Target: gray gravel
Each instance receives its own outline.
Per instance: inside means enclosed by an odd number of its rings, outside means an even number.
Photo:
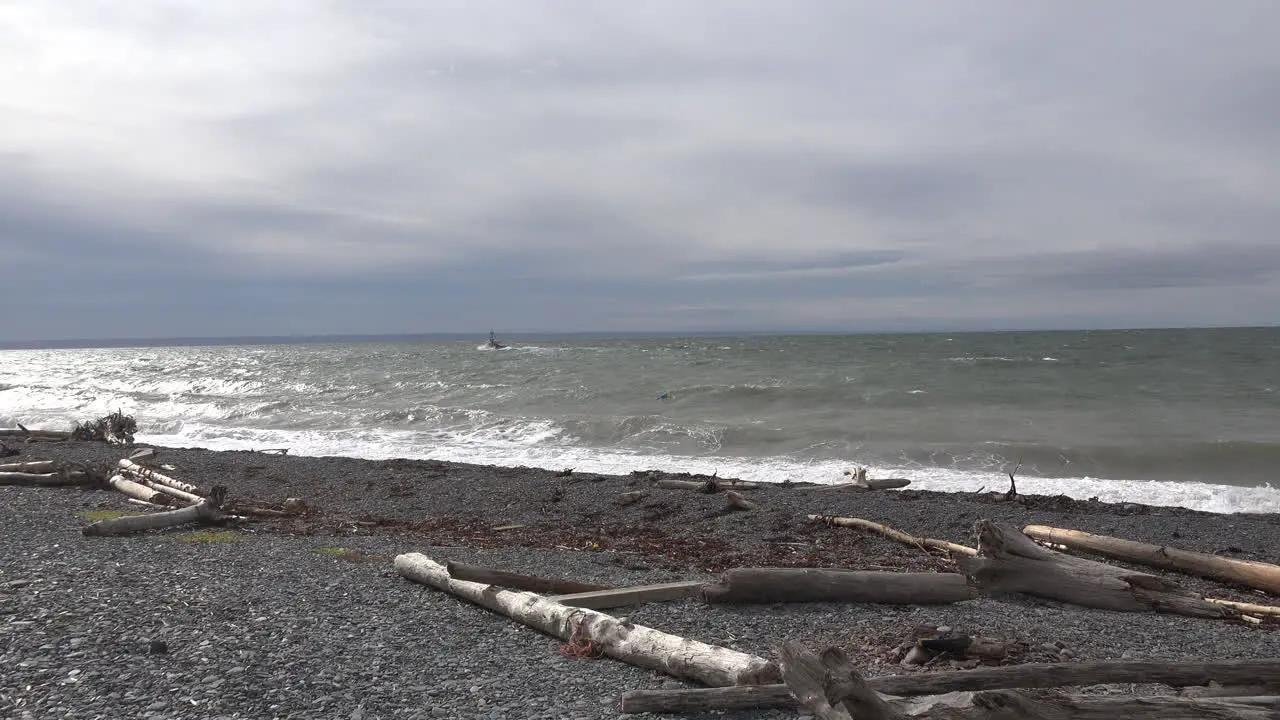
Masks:
[[[303,537],[242,530],[232,542],[188,542],[184,532],[117,539],[80,536],[86,510],[135,508],[113,493],[0,487],[0,716],[20,718],[617,718],[616,697],[626,690],[686,685],[612,660],[578,661],[559,656],[557,641],[482,609],[399,578],[384,561],[350,562],[324,550],[337,547],[384,558],[410,551],[530,573],[620,585],[708,577],[708,573],[618,561],[619,554],[527,548],[485,550],[428,547],[428,538],[397,536]],[[979,600],[937,608],[822,604],[732,608],[681,601],[614,611],[644,625],[770,657],[787,639],[849,648],[874,672],[898,671],[899,644],[916,625],[944,625],[1025,642],[1029,659],[1218,659],[1280,657],[1280,637],[1273,630],[1191,618],[1092,611],[1045,602]],[[544,502],[555,481],[546,472],[450,466],[442,478],[433,465],[165,450],[161,461],[177,465],[176,476],[202,484],[223,481],[236,493],[273,500],[298,494],[335,512],[431,517],[443,514],[477,514],[493,522],[538,522],[626,514],[609,502],[629,481],[627,477],[561,484],[563,500]],[[769,489],[753,495],[777,514],[809,511],[859,515],[962,542],[976,517],[1057,524],[1200,549],[1275,561],[1275,516],[1232,516],[1080,503],[1022,507],[936,494],[827,495],[818,507],[795,491]],[[723,499],[684,491],[668,524],[746,544],[762,541],[758,519],[708,514]],[[76,443],[31,456],[89,461],[115,459],[120,450]],[[798,711],[724,713],[708,717],[792,718]],[[415,492],[392,497],[378,491],[388,483],[412,484]],[[866,547],[875,553],[903,550],[869,538]],[[164,642],[168,653],[150,652],[155,642]]]

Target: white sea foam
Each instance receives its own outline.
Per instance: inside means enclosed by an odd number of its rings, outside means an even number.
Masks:
[[[758,482],[799,482],[838,483],[853,462],[828,460],[808,462],[784,458],[691,457],[629,453],[616,450],[557,445],[551,442],[559,433],[550,423],[503,429],[496,434],[477,429],[465,432],[359,431],[295,431],[216,427],[191,423],[178,432],[141,435],[138,440],[173,447],[202,447],[219,451],[288,447],[291,454],[307,456],[345,456],[372,459],[413,458],[508,466],[527,466],[558,470],[568,467],[585,472],[620,474],[646,469],[711,474]],[[1240,487],[1200,483],[1083,478],[1041,478],[1026,476],[1018,478],[1019,492],[1030,495],[1064,495],[1075,498],[1185,507],[1215,513],[1249,512],[1264,513],[1280,512],[1280,490],[1272,487]],[[872,477],[910,477],[913,489],[955,492],[1004,489],[1003,477],[941,468],[876,466],[867,467]]]

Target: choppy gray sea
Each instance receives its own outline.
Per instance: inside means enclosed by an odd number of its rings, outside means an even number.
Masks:
[[[1280,458],[1280,328],[1240,329],[566,340],[522,337],[495,351],[482,342],[312,344],[0,351],[0,426],[57,427],[119,409],[137,416],[146,442],[222,449],[288,447],[293,454],[415,457],[612,472],[651,468],[708,472],[766,481],[835,481],[850,465],[869,465],[873,475],[910,476],[917,487],[946,490],[1002,489],[1017,462],[1020,491],[1181,505],[1216,511],[1280,511],[1280,491],[1272,488]]]

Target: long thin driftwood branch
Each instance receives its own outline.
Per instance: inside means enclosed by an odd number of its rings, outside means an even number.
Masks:
[[[923,549],[937,549],[962,555],[972,556],[977,554],[977,550],[971,547],[937,539],[913,536],[885,525],[858,518],[830,516],[812,514],[807,516],[808,520],[834,526],[854,528],[873,532],[906,545]]]
[[[531,576],[450,561],[445,565],[449,576],[459,580],[482,583],[531,592],[559,594],[571,594],[598,591],[609,589],[603,586],[572,581]]]

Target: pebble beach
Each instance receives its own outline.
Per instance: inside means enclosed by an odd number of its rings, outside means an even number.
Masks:
[[[118,493],[76,488],[0,487],[0,548],[0,716],[19,718],[616,718],[624,691],[695,685],[609,659],[573,659],[559,652],[561,641],[394,573],[391,558],[409,552],[529,574],[613,586],[710,579],[730,567],[777,566],[948,571],[947,560],[868,534],[807,521],[808,514],[860,517],[914,533],[970,545],[975,521],[1052,525],[1252,560],[1280,562],[1275,543],[1280,517],[1272,514],[1212,514],[1175,508],[1037,496],[1004,503],[999,492],[953,494],[917,491],[815,492],[776,484],[746,491],[758,511],[728,512],[723,495],[651,488],[652,474],[602,475],[428,461],[380,460],[160,448],[156,462],[172,466],[171,476],[205,487],[225,484],[232,498],[269,504],[300,497],[310,509],[303,517],[240,523],[213,529],[182,528],[125,538],[83,538],[81,528],[97,513],[139,509]],[[1215,660],[1280,657],[1276,625],[1093,610],[1019,596],[926,607],[823,603],[708,606],[696,598],[610,610],[638,624],[775,659],[782,642],[798,639],[815,649],[842,646],[866,675],[954,670],[947,662],[924,669],[901,666],[902,645],[916,627],[942,627],[1009,640],[1020,649],[1008,662],[1122,659]],[[131,451],[96,443],[26,445],[19,460],[49,459],[95,467],[114,463]],[[1166,575],[1207,596],[1269,604],[1258,592],[1184,576]],[[795,718],[802,711],[773,709],[680,717]],[[638,503],[619,505],[620,493],[648,491]]]

